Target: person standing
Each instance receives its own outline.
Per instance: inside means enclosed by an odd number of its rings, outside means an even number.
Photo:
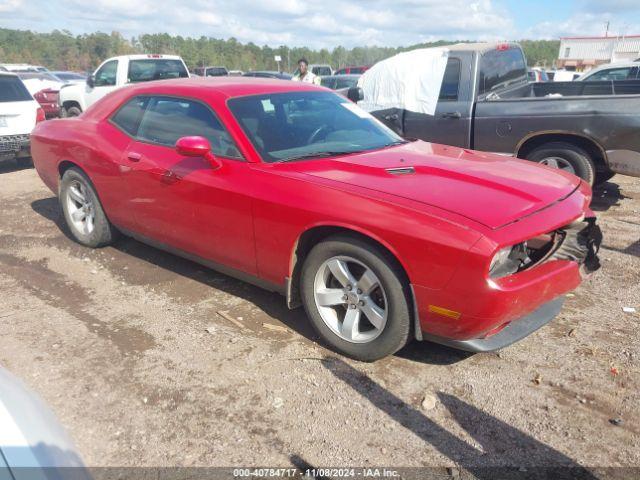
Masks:
[[[321,84],[321,78],[308,70],[308,62],[305,58],[301,58],[298,62],[298,72],[293,76],[292,80],[297,81],[319,85]]]

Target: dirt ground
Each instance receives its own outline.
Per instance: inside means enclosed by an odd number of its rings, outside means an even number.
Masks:
[[[0,166],[0,364],[21,378],[48,403],[72,437],[88,466],[317,466],[352,466],[439,467],[448,475],[462,467],[465,471],[496,466],[536,467],[541,466],[605,467],[640,467],[640,313],[624,313],[622,307],[634,307],[640,312],[640,179],[616,176],[597,193],[594,203],[605,238],[601,256],[604,267],[569,297],[559,318],[536,333],[497,354],[467,354],[428,343],[414,343],[395,356],[370,365],[348,360],[318,345],[302,310],[287,311],[283,298],[131,240],[121,239],[114,248],[86,249],[69,239],[57,201],[32,169],[17,169],[10,164]]]

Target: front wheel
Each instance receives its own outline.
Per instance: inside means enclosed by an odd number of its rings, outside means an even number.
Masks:
[[[401,268],[383,250],[371,243],[346,235],[329,238],[315,246],[306,258],[302,271],[301,286],[304,306],[314,328],[326,343],[341,353],[360,361],[374,361],[394,353],[408,342],[411,327],[410,300],[407,283]]]
[[[593,162],[588,153],[584,150],[572,144],[564,142],[551,142],[535,149],[526,156],[528,160],[566,171],[579,177],[592,186],[595,181],[595,170]]]

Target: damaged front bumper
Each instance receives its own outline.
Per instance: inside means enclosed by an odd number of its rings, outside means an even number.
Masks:
[[[549,258],[551,260],[567,260],[576,262],[581,265],[588,274],[599,269],[601,265],[599,259],[598,254],[603,238],[602,232],[600,228],[596,223],[595,217],[590,218],[582,219],[574,222],[557,232],[560,237],[557,248],[553,250]]]
[[[553,320],[559,313],[565,300],[565,296],[561,296],[537,308],[536,310],[525,316],[512,321],[505,327],[495,334],[487,337],[467,340],[454,340],[423,333],[423,339],[461,350],[478,353],[495,351],[506,347],[526,337]]]
[[[600,268],[598,252],[603,239],[602,233],[593,217],[583,217],[566,226],[537,237],[534,242],[524,244],[529,257],[527,263],[523,262],[523,268],[513,274],[490,280],[491,287],[484,292],[482,308],[487,316],[470,316],[463,313],[456,322],[459,332],[467,332],[472,329],[478,330],[476,336],[452,338],[422,329],[422,338],[459,349],[474,352],[485,352],[499,350],[524,338],[553,320],[558,315],[565,300],[565,295],[579,285],[583,276]],[[422,290],[416,286],[416,290],[422,297]]]

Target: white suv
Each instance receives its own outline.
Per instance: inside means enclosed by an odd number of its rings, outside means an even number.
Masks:
[[[29,92],[19,77],[12,73],[0,71],[0,161],[16,159],[18,163],[28,163],[30,159],[30,134],[37,123],[45,119],[45,113]]]
[[[60,89],[58,102],[61,108],[61,117],[77,116],[98,100],[107,94],[128,84],[174,78],[189,77],[189,72],[180,56],[149,54],[147,55],[133,55],[114,57],[103,62],[92,75],[87,78],[86,84],[67,85]]]

